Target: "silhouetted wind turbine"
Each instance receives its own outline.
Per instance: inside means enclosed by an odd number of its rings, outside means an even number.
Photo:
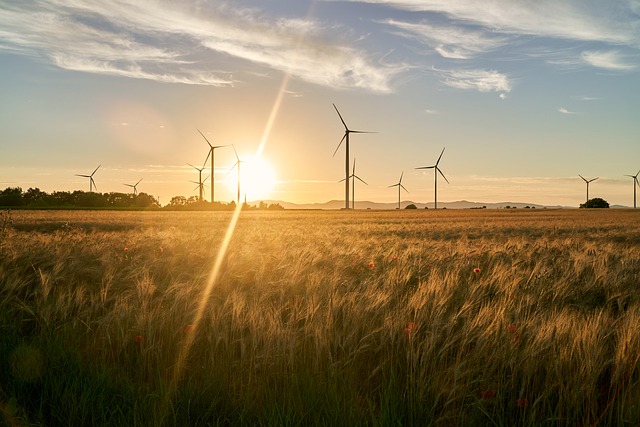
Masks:
[[[636,209],[636,186],[637,184],[640,188],[640,184],[638,180],[638,176],[640,173],[640,169],[636,175],[625,175],[625,176],[633,178],[634,184],[633,182],[634,196],[634,209]]]
[[[232,145],[237,161],[232,167],[229,172],[235,167],[237,166],[238,171],[237,178],[237,201],[238,205],[240,203],[241,189],[241,164],[245,162],[241,160],[240,159],[234,146],[232,143]],[[246,201],[246,193],[245,195],[245,203]]]
[[[203,133],[198,129],[197,129],[199,133],[200,133],[207,143],[209,145],[210,149],[209,153],[211,157],[211,178],[212,176],[211,185],[211,203],[215,202],[214,201],[214,181],[215,183],[214,174],[214,153],[215,149],[225,147],[229,145],[224,145],[216,146],[212,145]]]
[[[437,178],[438,172],[444,178],[447,183],[449,183],[449,182],[445,176],[439,168],[438,165],[444,152],[446,147],[444,147],[437,161],[434,166],[420,167],[414,169],[434,169],[434,209],[437,209]]]
[[[193,190],[199,189],[200,199],[201,202],[203,193],[205,193],[204,182],[210,177],[208,176],[203,180],[198,182],[194,181],[189,181],[197,184],[197,187]]]
[[[397,185],[398,189],[398,208],[396,209],[400,209],[401,195],[400,188],[404,189],[408,194],[408,190],[402,185],[403,172],[402,172],[398,183],[389,186],[386,188],[396,187]]]
[[[94,191],[93,190],[93,187],[95,187],[97,191],[97,186],[94,181],[93,176],[100,167],[102,165],[100,165],[89,175],[74,174],[77,176],[88,178],[89,178],[90,184],[90,192]]]
[[[586,185],[586,200],[588,203],[589,197],[589,184],[594,181],[598,179],[600,177],[598,177],[588,180],[582,176],[580,174],[579,176],[585,181]]]
[[[142,180],[141,178],[137,183],[132,185],[130,184],[125,184],[123,185],[128,186],[134,189],[134,195],[137,195],[137,186]]]
[[[343,141],[347,140],[346,141],[345,166],[345,209],[349,209],[349,137],[350,133],[376,133],[374,132],[353,130],[349,129],[342,117],[334,103],[333,105],[340,119],[345,128],[345,132],[336,149],[333,154],[334,157]]]
[[[355,166],[356,162],[354,157],[353,167],[353,171],[351,175],[348,177],[352,179],[352,209],[355,209],[355,179],[357,179],[366,185],[368,185],[368,184],[355,174]],[[338,182],[341,182],[345,180],[346,179],[343,179]]]
[[[191,164],[188,165],[192,167],[197,170],[198,170],[199,174],[199,183],[203,183],[201,175],[203,170],[204,170],[206,163],[209,157],[209,154],[208,154],[203,164],[203,166],[202,168],[198,168]],[[199,201],[202,202],[203,198],[203,188],[201,185],[200,190],[199,197]]]

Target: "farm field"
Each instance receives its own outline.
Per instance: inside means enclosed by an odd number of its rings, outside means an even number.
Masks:
[[[518,210],[412,211],[294,211],[241,213],[231,240],[224,241],[232,212],[190,212],[28,211],[3,212],[0,221],[0,425],[418,425],[422,426],[547,425],[640,425],[640,210]],[[211,275],[220,248],[228,245],[217,274]]]

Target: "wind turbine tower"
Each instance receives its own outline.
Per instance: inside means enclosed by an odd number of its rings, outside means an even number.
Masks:
[[[141,178],[137,183],[132,185],[133,184],[123,184],[126,186],[133,188],[134,192],[134,196],[137,195],[137,186],[142,180]]]
[[[600,177],[598,177],[588,180],[581,175],[578,175],[585,181],[586,185],[586,200],[588,203],[589,197],[589,184],[594,181],[598,179]]]
[[[389,186],[386,188],[398,187],[398,210],[400,209],[401,195],[400,188],[404,189],[408,194],[408,190],[402,185],[403,172],[402,172],[398,183]]]
[[[638,180],[638,176],[640,173],[640,169],[636,175],[625,175],[625,176],[633,178],[634,199],[634,209],[636,209],[636,185],[640,187],[640,184]]]
[[[352,189],[352,198],[351,196],[352,202],[352,209],[355,210],[355,179],[357,179],[366,185],[368,185],[368,184],[355,174],[355,168],[356,162],[354,157],[353,167],[353,171],[351,175],[348,177],[352,179],[352,185],[351,183]],[[343,179],[338,182],[341,182],[345,180],[346,179]]]
[[[415,169],[434,169],[434,209],[437,209],[437,180],[438,172],[444,178],[447,183],[449,183],[448,179],[446,177],[439,168],[438,166],[446,147],[442,149],[442,151],[435,164],[435,165],[431,166],[419,167]]]
[[[199,133],[200,133],[207,143],[209,145],[210,149],[209,153],[211,157],[211,203],[215,202],[214,201],[214,181],[215,183],[214,174],[214,153],[215,149],[225,147],[229,145],[224,145],[216,146],[212,145],[203,133],[198,129],[197,129]]]
[[[334,103],[333,105],[345,129],[345,132],[336,149],[333,154],[334,157],[343,141],[345,141],[345,182],[345,209],[349,209],[349,162],[349,135],[352,133],[376,133],[374,132],[353,130],[349,129],[342,117]]]
[[[86,177],[84,178],[89,178],[90,186],[90,192],[93,192],[93,187],[95,187],[97,191],[97,186],[94,181],[93,176],[100,167],[102,165],[100,165],[89,175],[74,174],[76,175],[74,176]]]
[[[202,177],[202,172],[204,169],[210,153],[208,153],[207,157],[204,162],[202,168],[198,168],[191,164],[188,165],[192,167],[195,169],[199,172],[199,182],[200,188],[199,197],[199,201],[202,202],[203,200],[203,194]]]

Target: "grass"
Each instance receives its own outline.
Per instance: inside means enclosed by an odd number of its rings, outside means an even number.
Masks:
[[[201,322],[193,322],[200,298],[232,214],[228,213],[13,211],[0,237],[0,425],[327,425],[640,425],[639,393],[640,323],[640,215],[630,210],[584,211],[475,211],[325,212],[243,212]],[[183,344],[193,341],[177,382],[173,374]]]

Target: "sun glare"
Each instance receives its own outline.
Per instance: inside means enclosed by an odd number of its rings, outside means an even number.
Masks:
[[[241,175],[240,189],[242,202],[246,196],[246,201],[252,201],[268,199],[272,197],[272,192],[275,186],[276,180],[275,172],[269,161],[263,158],[253,157],[255,158],[246,161],[242,161],[240,165]],[[236,194],[237,190],[237,169],[228,175],[226,181],[229,188]]]

